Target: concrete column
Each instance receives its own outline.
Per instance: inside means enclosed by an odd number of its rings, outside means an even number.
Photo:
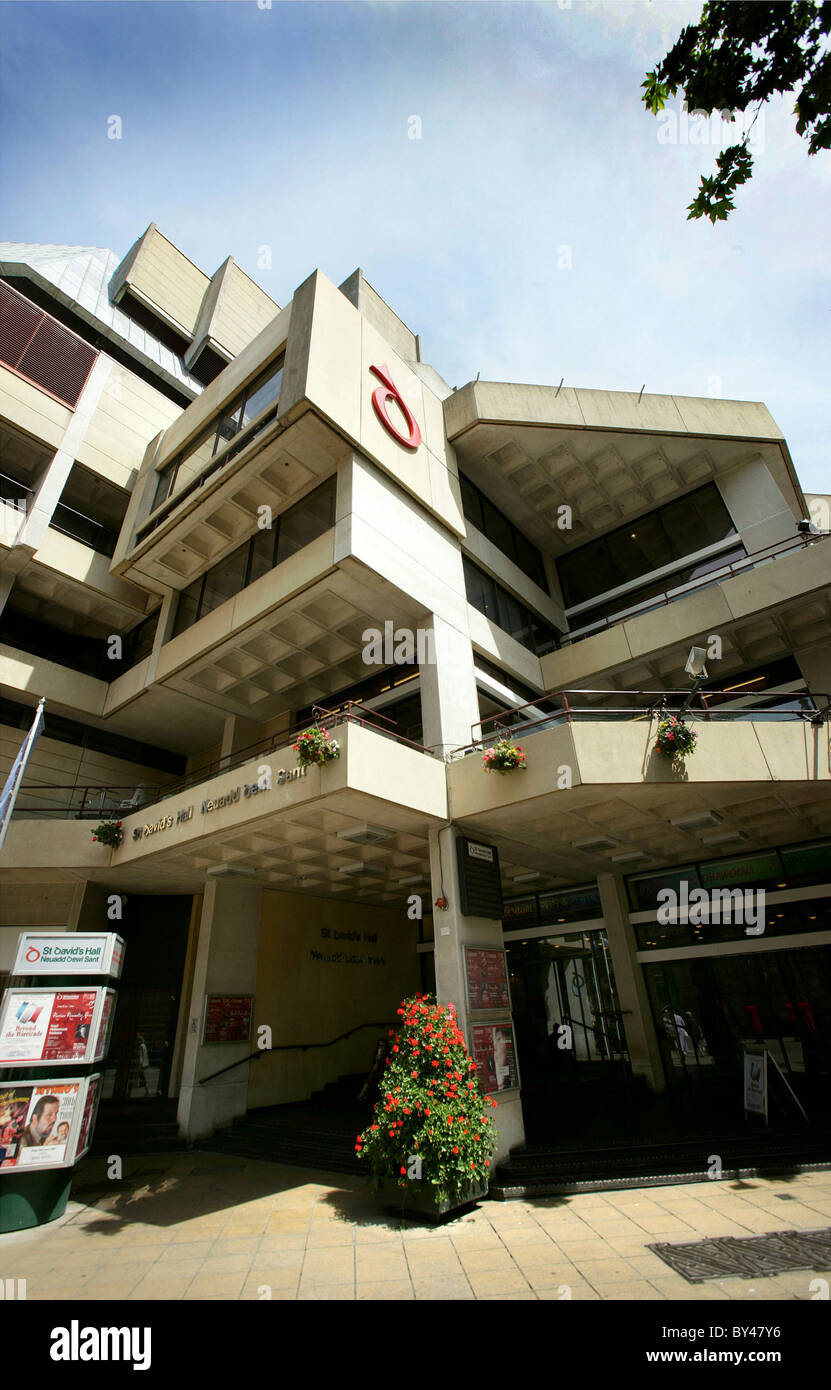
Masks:
[[[469,637],[436,615],[431,615],[425,626],[427,635],[425,645],[428,660],[419,665],[424,733],[423,738],[424,746],[443,756],[452,750],[470,745],[471,727],[479,718],[478,698],[475,681],[472,646]]]
[[[629,923],[627,899],[623,879],[616,874],[599,874],[597,880],[617,991],[621,1009],[633,1074],[645,1077],[650,1090],[662,1093],[666,1088],[659,1044],[650,1006],[642,968],[636,957],[637,949],[634,931]]]
[[[447,910],[434,909],[435,964],[438,1003],[453,1005],[470,1051],[472,1043],[472,1027],[467,1013],[464,968],[464,945],[490,946],[505,949],[501,921],[461,913],[455,828],[430,829],[430,846],[433,899],[443,896],[448,900]],[[521,1101],[518,1091],[502,1097],[494,1095],[498,1105],[494,1122],[499,1133],[493,1162],[499,1162],[507,1157],[511,1149],[524,1142],[525,1137]]]
[[[241,750],[248,748],[257,742],[261,735],[262,725],[258,721],[250,720],[238,715],[228,715],[224,722],[220,757],[229,759]]]
[[[178,1116],[180,1135],[191,1140],[211,1134],[219,1126],[226,1125],[246,1111],[250,1064],[245,1063],[202,1086],[199,1079],[248,1056],[255,1048],[256,1040],[237,1043],[202,1044],[206,994],[255,994],[263,890],[231,874],[226,879],[208,877],[199,923],[180,1090]]]
[[[40,546],[69,477],[73,464],[99,402],[112,367],[112,360],[101,353],[93,366],[81,397],[65,432],[62,443],[42,477],[25,522],[17,538],[17,544],[27,547],[34,553]]]

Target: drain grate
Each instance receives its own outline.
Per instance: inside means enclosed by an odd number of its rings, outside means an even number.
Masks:
[[[823,1272],[831,1271],[831,1228],[812,1231],[786,1231],[758,1236],[714,1238],[683,1244],[653,1244],[647,1247],[690,1283],[728,1276],[761,1277],[802,1269]]]

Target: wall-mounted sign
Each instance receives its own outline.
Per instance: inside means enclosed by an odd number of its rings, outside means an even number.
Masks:
[[[465,961],[468,1011],[496,1009],[503,1013],[510,1008],[506,961],[504,949],[481,948],[465,946]]]
[[[15,976],[62,975],[104,975],[113,978],[120,978],[124,949],[124,939],[114,933],[55,933],[34,931],[22,933],[19,938],[17,952],[11,974]]]
[[[0,1174],[13,1171],[67,1167],[74,1163],[90,1087],[100,1083],[100,1076],[84,1078],[16,1082],[0,1085]],[[93,1117],[91,1116],[86,1136],[88,1145]]]
[[[507,1019],[497,1024],[472,1024],[472,1054],[477,1066],[479,1079],[486,1093],[500,1092],[517,1089],[519,1084],[513,1028],[511,1021]]]
[[[389,367],[385,364],[381,366],[372,365],[369,370],[383,383],[373,391],[372,403],[377,416],[388,433],[399,443],[407,448],[415,450],[420,446],[422,439],[420,428],[411,411],[392,380]],[[392,400],[401,410],[406,422],[408,433],[404,434],[393,422],[388,413],[387,406]]]
[[[254,998],[250,996],[219,996],[215,995],[206,997],[203,1043],[251,1041]]]
[[[461,909],[463,914],[501,920],[503,915],[503,907],[498,852],[495,847],[459,836],[456,842],[460,889]]]
[[[85,1064],[99,1060],[106,1054],[112,1023],[115,992],[101,987],[76,990],[40,988],[5,990],[0,1013],[0,1066]]]
[[[308,770],[307,766],[299,766],[294,768],[278,769],[274,774],[252,784],[242,784],[215,797],[207,797],[202,800],[199,810],[202,815],[207,815],[228,806],[237,804],[254,796],[271,790],[273,785],[278,786],[306,777]],[[167,812],[154,822],[133,827],[132,840],[137,841],[193,820],[194,804]]]

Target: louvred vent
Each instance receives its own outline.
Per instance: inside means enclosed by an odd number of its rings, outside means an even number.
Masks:
[[[69,406],[75,408],[98,353],[94,349],[5,283],[0,282],[0,362]]]

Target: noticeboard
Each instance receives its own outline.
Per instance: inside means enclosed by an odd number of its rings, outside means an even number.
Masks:
[[[503,905],[498,850],[493,846],[459,836],[456,842],[459,877],[461,910],[464,915],[472,915],[501,921],[503,916]]]
[[[465,969],[468,1012],[499,1010],[501,1014],[510,1009],[506,956],[503,948],[465,946]]]
[[[36,987],[6,989],[0,1009],[0,1066],[86,1065],[102,1059],[108,1047],[116,998],[115,991],[99,987],[73,989]]]
[[[251,1040],[254,997],[237,995],[232,996],[208,995],[206,1001],[203,1043],[238,1042]]]

